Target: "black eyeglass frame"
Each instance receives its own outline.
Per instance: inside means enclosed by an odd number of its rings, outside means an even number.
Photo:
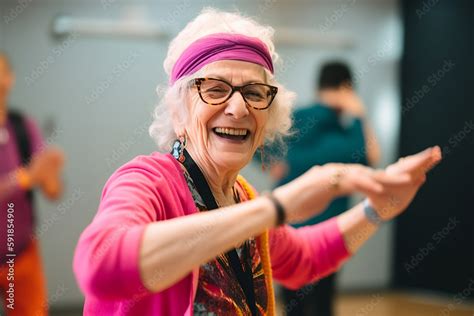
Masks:
[[[195,78],[190,81],[190,84],[197,86],[198,93],[202,101],[207,104],[212,105],[220,105],[228,101],[237,90],[240,93],[247,106],[251,107],[257,110],[264,110],[268,109],[274,100],[276,95],[278,91],[278,87],[277,87],[262,83],[251,83],[240,86],[234,86],[228,82],[224,80],[216,78]],[[218,103],[212,103],[205,100],[202,95],[201,90],[201,86],[202,82],[207,80],[212,80],[219,81],[229,86],[232,90],[230,94],[222,101]],[[262,108],[258,108],[253,106],[248,102],[243,93],[242,89],[252,85],[265,86],[270,88],[271,98],[266,107]]]

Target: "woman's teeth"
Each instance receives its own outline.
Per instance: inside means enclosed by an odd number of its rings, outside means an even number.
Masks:
[[[213,129],[214,133],[219,137],[235,141],[237,141],[241,142],[246,140],[250,134],[250,133],[247,129],[227,128],[218,127]]]
[[[216,129],[215,127],[215,132],[222,134],[232,135],[239,136],[246,136],[248,131],[247,129],[241,129],[227,128],[223,128],[217,127]]]

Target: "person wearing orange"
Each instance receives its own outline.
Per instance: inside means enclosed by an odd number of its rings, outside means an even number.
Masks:
[[[0,53],[0,214],[1,218],[0,237],[0,288],[4,310],[8,316],[47,315],[48,306],[45,281],[40,254],[39,243],[34,234],[35,221],[34,214],[33,192],[38,188],[49,200],[56,200],[61,196],[62,186],[60,175],[64,162],[64,156],[61,150],[46,146],[40,131],[33,119],[17,111],[9,110],[7,106],[8,95],[14,85],[15,77],[5,53]]]

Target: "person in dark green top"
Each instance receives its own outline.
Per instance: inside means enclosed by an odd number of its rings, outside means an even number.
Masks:
[[[380,151],[374,134],[366,122],[364,106],[354,90],[351,72],[345,64],[338,62],[332,62],[324,65],[320,74],[317,90],[319,101],[306,108],[298,109],[294,114],[294,134],[287,140],[288,150],[285,159],[271,164],[270,174],[279,186],[289,182],[298,177],[313,166],[329,163],[354,163],[376,165],[379,159]],[[316,283],[295,291],[284,289],[285,309],[287,315],[306,315],[329,316],[333,314],[332,309],[335,284],[335,273]],[[343,197],[333,201],[323,214],[293,226],[297,227],[316,224],[339,214],[349,208],[349,197]]]

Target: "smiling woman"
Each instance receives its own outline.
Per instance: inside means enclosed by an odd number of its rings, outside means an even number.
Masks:
[[[149,131],[159,148],[172,154],[154,153],[137,157],[115,171],[104,187],[97,215],[81,236],[75,253],[74,270],[80,286],[86,297],[84,315],[276,315],[272,278],[290,288],[298,288],[335,271],[374,234],[381,222],[389,220],[403,212],[425,180],[427,171],[441,160],[439,147],[430,148],[379,171],[358,165],[329,164],[314,167],[302,176],[262,197],[238,173],[248,164],[258,147],[284,137],[291,126],[291,111],[294,95],[274,79],[274,64],[277,58],[272,41],[273,30],[239,14],[208,9],[204,11],[171,42],[164,65],[170,83],[155,113],[155,119]],[[285,224],[304,220],[319,213],[335,198],[356,191],[366,195],[365,201],[335,218],[317,225],[296,229]]]
[[[278,88],[278,92],[273,97],[269,111],[270,119],[266,126],[266,141],[281,140],[288,132],[291,126],[291,112],[296,95],[277,82],[273,74],[273,64],[278,64],[279,56],[275,51],[272,39],[274,31],[271,27],[261,25],[249,18],[236,14],[208,9],[186,26],[170,44],[164,64],[165,71],[170,77],[170,82],[174,83],[164,88],[164,96],[155,110],[155,119],[150,128],[150,133],[161,150],[169,151],[172,142],[176,137],[176,126],[186,125],[189,110],[183,106],[188,93],[190,92],[188,88],[189,82],[196,78],[207,77],[226,80],[223,76],[242,75],[240,68],[234,69],[228,69],[229,73],[223,74],[224,69],[212,65],[212,61],[226,60],[232,62],[236,58],[232,56],[236,50],[227,50],[224,56],[215,53],[225,46],[237,48],[233,36],[247,34],[252,34],[252,38],[245,36],[251,42],[267,51],[268,57],[264,57],[259,54],[257,49],[253,49],[255,55],[249,54],[252,59],[248,61],[240,61],[238,65],[256,66],[252,61],[258,61],[261,65],[266,63],[267,67],[258,66],[254,78],[250,77],[245,79],[268,84]],[[191,60],[189,71],[195,71],[192,75],[182,69],[178,79],[178,69],[173,73],[173,69],[177,69],[187,60]],[[206,51],[210,51],[212,56],[205,56]],[[202,46],[212,45],[204,50]],[[242,46],[237,50],[242,53]],[[170,121],[170,117],[174,117],[174,121]],[[209,39],[214,40],[211,45]],[[214,74],[211,69],[217,70]]]

